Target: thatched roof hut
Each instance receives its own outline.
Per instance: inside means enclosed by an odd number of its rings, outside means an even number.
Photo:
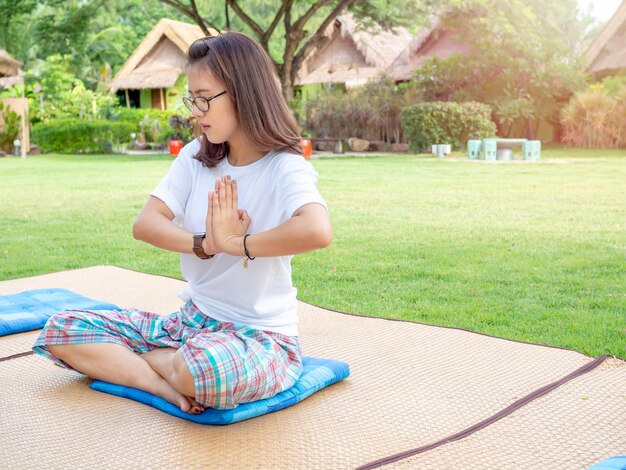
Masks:
[[[133,90],[151,89],[159,93],[160,107],[164,108],[163,94],[164,90],[173,86],[181,75],[185,73],[186,54],[191,44],[197,39],[204,37],[205,35],[199,26],[168,19],[161,19],[148,34],[114,77],[109,87],[111,91],[135,89]],[[211,34],[217,34],[217,31],[211,30]],[[153,104],[159,101],[153,98]]]
[[[585,53],[584,56],[589,66],[589,71],[600,78],[607,75],[612,75],[621,72],[626,72],[626,0],[623,0],[617,11],[613,16],[606,24]]]
[[[0,48],[0,90],[11,87],[17,84],[23,84],[24,77],[22,69],[23,64],[12,57],[4,50]]]
[[[364,84],[370,79],[382,74],[400,52],[404,49],[411,39],[411,35],[405,28],[397,27],[392,31],[386,31],[379,27],[367,31],[360,28],[352,15],[348,14],[339,17],[326,28],[325,34],[329,41],[323,46],[312,51],[304,61],[298,73],[295,84],[300,85],[323,83],[344,83],[348,88]]]
[[[439,17],[433,17],[430,22],[430,26],[419,31],[404,50],[399,54],[387,70],[388,74],[397,81],[406,81],[412,78],[413,70],[420,68],[427,59],[434,57],[445,59],[456,53],[465,54],[468,50],[468,45],[457,38],[454,33],[442,27],[442,23]]]

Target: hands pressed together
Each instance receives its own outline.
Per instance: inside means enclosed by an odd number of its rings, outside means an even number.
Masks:
[[[214,191],[209,192],[208,210],[206,220],[206,237],[203,243],[205,253],[212,254],[221,252],[237,256],[244,256],[243,238],[247,231],[251,221],[246,211],[238,209],[237,182],[228,175],[222,175],[216,182]]]

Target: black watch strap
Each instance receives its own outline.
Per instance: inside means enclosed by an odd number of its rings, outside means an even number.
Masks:
[[[193,235],[193,251],[199,258],[204,259],[211,259],[215,255],[207,255],[204,251],[202,244],[203,241],[206,237],[206,233],[197,233]]]

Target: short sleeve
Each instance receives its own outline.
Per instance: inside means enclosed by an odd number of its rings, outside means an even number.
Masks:
[[[276,179],[278,185],[277,190],[279,204],[283,209],[283,215],[284,219],[290,218],[301,207],[310,203],[318,203],[327,208],[327,204],[319,192],[317,185],[318,175],[313,166],[300,155],[283,154],[281,160],[280,169]]]
[[[150,195],[156,197],[165,203],[174,215],[175,219],[182,221],[189,196],[191,192],[193,180],[193,155],[197,150],[196,140],[185,146],[173,162],[168,172]]]

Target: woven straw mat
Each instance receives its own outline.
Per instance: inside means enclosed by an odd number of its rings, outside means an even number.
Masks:
[[[10,469],[35,468],[247,468],[328,469],[390,467],[441,469],[454,468],[476,468],[583,469],[600,460],[626,452],[626,362],[613,358],[594,359],[576,352],[504,340],[460,330],[343,314],[300,303],[300,332],[305,355],[337,359],[350,363],[351,376],[284,410],[224,427],[204,426],[176,418],[142,404],[88,389],[91,378],[55,366],[43,357],[27,355],[0,361],[0,466]],[[91,298],[162,313],[173,311],[182,303],[177,297],[184,282],[108,266],[95,267],[0,282],[0,296],[38,288],[65,288]],[[39,331],[0,337],[0,359],[28,352]],[[547,390],[546,387],[570,375],[572,379]]]

